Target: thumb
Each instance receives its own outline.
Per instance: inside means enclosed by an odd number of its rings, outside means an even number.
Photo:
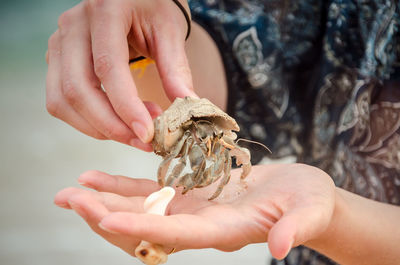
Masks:
[[[291,249],[294,243],[296,232],[296,223],[294,219],[288,216],[283,216],[272,228],[268,234],[268,246],[273,257],[279,260],[285,258]]]
[[[188,61],[185,49],[185,43],[184,36],[176,32],[171,32],[171,36],[167,39],[156,41],[155,54],[155,59],[158,71],[165,91],[168,98],[172,101],[177,97],[184,97],[186,96],[197,97],[193,90],[193,84],[191,72]]]
[[[272,256],[278,259],[282,259],[286,257],[292,247],[302,244],[311,239],[316,237],[320,233],[326,229],[327,220],[329,220],[330,216],[312,207],[307,207],[286,213],[271,229],[268,234],[268,245]]]

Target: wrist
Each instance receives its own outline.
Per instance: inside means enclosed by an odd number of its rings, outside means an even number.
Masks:
[[[340,231],[341,227],[341,220],[343,220],[347,207],[346,200],[343,193],[342,189],[335,187],[335,195],[334,210],[330,222],[325,230],[317,236],[317,237],[306,242],[304,245],[317,251],[330,257],[331,257],[332,245],[333,241],[337,240],[337,235],[344,231]]]
[[[335,206],[331,221],[327,229],[321,235],[305,244],[307,246],[327,256],[341,264],[396,264],[393,263],[382,262],[391,258],[389,254],[386,258],[384,254],[389,247],[384,243],[390,240],[379,240],[383,236],[377,231],[382,231],[382,227],[390,227],[390,222],[384,224],[380,221],[375,222],[377,216],[385,216],[385,213],[380,206],[375,207],[382,204],[369,200],[339,188],[336,188],[335,197]],[[392,252],[397,254],[397,250]]]

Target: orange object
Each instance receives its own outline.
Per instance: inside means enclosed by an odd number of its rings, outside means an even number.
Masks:
[[[130,64],[130,69],[134,71],[139,70],[140,70],[138,77],[142,77],[148,65],[155,63],[154,60],[153,60],[149,58],[145,58],[143,59]]]

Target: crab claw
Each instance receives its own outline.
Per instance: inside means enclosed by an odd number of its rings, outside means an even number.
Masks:
[[[242,165],[242,170],[241,179],[243,179],[250,173],[251,169],[251,163],[250,161],[251,157],[250,152],[248,149],[237,146],[234,146],[236,147],[230,150],[230,155],[236,157],[236,162],[237,166],[238,166]]]

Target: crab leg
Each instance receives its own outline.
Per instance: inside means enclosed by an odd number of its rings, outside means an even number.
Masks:
[[[230,150],[230,155],[236,157],[236,163],[238,166],[242,165],[242,170],[241,179],[243,179],[249,174],[251,170],[250,153],[248,149],[237,146],[235,148]]]
[[[171,152],[171,153],[164,157],[164,159],[160,164],[158,170],[157,176],[159,185],[163,187],[165,184],[164,178],[168,170],[170,164],[173,159],[178,156],[181,151],[182,148],[185,143],[187,138],[190,136],[190,131],[189,133],[185,133],[181,139],[174,147]]]
[[[193,188],[197,183],[198,179],[201,178],[202,175],[205,169],[206,163],[206,159],[203,150],[199,145],[196,144],[195,143],[189,153],[189,159],[191,167],[191,168],[193,172],[185,175],[181,178],[178,184],[184,186],[184,189],[182,193],[184,194],[189,190]]]
[[[212,151],[213,162],[204,173],[199,185],[195,187],[198,188],[205,187],[218,180],[221,176],[221,172],[222,172],[225,161],[225,157],[223,156],[223,152],[224,150],[221,145],[217,142],[216,141],[214,147]]]
[[[203,160],[196,174],[194,175],[192,184],[187,188],[192,189],[195,187],[199,184],[201,183],[206,167],[206,160]]]
[[[218,197],[222,191],[223,187],[229,182],[231,175],[230,173],[232,162],[230,155],[228,150],[225,149],[224,156],[225,154],[225,162],[226,160],[224,167],[224,176],[221,180],[216,191],[215,192],[208,200],[212,200]]]
[[[181,174],[186,165],[186,157],[181,157],[183,158],[180,158],[178,163],[173,169],[171,173],[168,177],[165,183],[166,186],[170,186],[173,184],[174,180],[178,178]]]
[[[172,185],[175,179],[179,178],[179,177],[181,174],[186,165],[187,155],[193,143],[193,140],[190,136],[186,141],[183,148],[184,148],[183,154],[182,155],[178,162],[175,166],[172,171],[168,177],[166,182],[165,185],[168,186]]]
[[[207,157],[210,157],[212,149],[212,141],[209,137],[207,140],[207,145],[206,143],[208,152],[207,154]]]
[[[176,185],[176,187],[180,187],[181,186],[185,187],[185,186],[189,185],[189,184],[191,180],[191,176],[192,178],[193,173],[187,173],[181,177]]]
[[[199,168],[194,172],[190,174],[189,178],[186,180],[191,180],[186,182],[189,182],[184,184],[184,189],[182,192],[182,194],[184,194],[195,187],[199,181],[199,180],[204,172],[206,164],[205,159],[201,164]]]
[[[226,142],[222,139],[219,140],[221,144],[225,147],[229,149],[233,149],[237,148],[233,145]]]

